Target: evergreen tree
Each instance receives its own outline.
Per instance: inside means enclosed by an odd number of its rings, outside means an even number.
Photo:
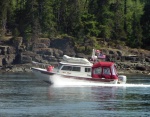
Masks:
[[[110,5],[111,1],[107,0],[89,0],[89,10],[88,10],[90,14],[94,14],[95,18],[96,16],[96,21],[99,23],[98,26],[100,32],[99,36],[103,38],[111,38],[112,34],[113,22],[113,14],[111,10],[110,12]]]
[[[149,42],[150,44],[150,1],[148,0],[147,1],[144,8],[144,13],[141,18],[141,23],[143,31],[143,41],[142,39],[143,44],[143,48],[150,49]]]
[[[0,3],[0,31],[1,35],[3,37],[7,30],[18,33],[12,33],[16,36],[22,36],[24,40],[31,38],[34,42],[42,33],[42,36],[47,37],[54,36],[58,34],[67,34],[76,37],[76,41],[80,42],[91,37],[100,37],[100,38],[125,41],[129,46],[134,47],[147,47],[150,40],[150,25],[149,20],[150,8],[150,4],[149,0],[71,0],[73,1],[67,0],[1,0]]]
[[[141,47],[142,43],[142,29],[140,24],[140,20],[141,16],[143,13],[143,8],[144,4],[139,0],[134,0],[132,1],[131,1],[128,3],[129,7],[127,15],[129,16],[127,16],[128,20],[127,18],[128,23],[127,21],[128,25],[127,26],[128,40],[127,42],[129,46],[134,47]]]
[[[39,4],[39,18],[41,29],[41,31],[43,34],[47,34],[44,36],[48,36],[47,37],[51,35],[55,35],[54,34],[56,31],[56,23],[54,15],[54,11],[53,7],[54,1],[52,0],[51,1],[47,0],[40,0],[38,4]]]
[[[116,1],[112,3],[111,6],[111,10],[113,11],[114,15],[113,20],[114,18],[114,24],[113,31],[112,34],[113,32],[113,37],[112,38],[116,40],[120,40],[125,41],[126,37],[126,34],[124,30],[124,2],[119,0],[114,0]]]
[[[8,28],[7,27],[7,21],[11,19],[12,18],[13,8],[13,1],[9,0],[1,0],[0,3],[0,10],[1,8],[0,14],[1,18],[0,16],[0,23],[1,21],[0,26],[0,32],[1,36],[5,36],[4,35],[6,32]]]
[[[24,37],[24,40],[26,40],[26,35],[29,34],[31,35],[32,42],[33,41],[37,40],[35,39],[39,37],[39,33],[41,32],[40,29],[39,16],[40,18],[39,13],[39,2],[36,0],[26,0],[26,2],[17,2],[19,7],[17,7],[16,12],[16,19],[17,29],[19,30],[20,34],[20,35]]]

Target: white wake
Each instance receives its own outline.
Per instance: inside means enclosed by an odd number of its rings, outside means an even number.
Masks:
[[[64,78],[60,76],[55,75],[55,77],[54,75],[52,79],[51,79],[54,84],[52,85],[55,87],[89,87],[98,86],[111,87],[109,86],[114,87],[150,87],[150,84],[127,84],[129,83],[123,84],[108,84],[98,83],[90,81],[83,81],[74,79]]]

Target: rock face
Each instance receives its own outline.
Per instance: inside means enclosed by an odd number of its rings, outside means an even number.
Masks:
[[[15,46],[9,46],[11,45],[5,46],[0,46],[0,66],[2,67],[6,67],[19,64],[31,64],[33,60],[34,61],[40,63],[51,64],[55,64],[59,62],[62,58],[64,54],[71,56],[84,57],[89,58],[92,56],[90,55],[86,55],[83,53],[76,53],[75,49],[75,45],[72,39],[67,37],[59,39],[60,38],[55,39],[41,38],[36,41],[37,42],[31,45],[27,48],[22,45],[22,38],[16,38],[20,41],[19,42],[15,42]],[[126,47],[125,46],[125,50],[123,47],[120,47],[120,49],[105,48],[101,48],[102,53],[106,55],[106,61],[111,61],[115,62],[119,70],[120,69],[133,70],[146,71],[150,72],[150,51],[134,49],[130,49]]]
[[[14,47],[10,46],[0,46],[0,66],[11,65],[13,62],[15,57],[15,53],[16,51]]]
[[[56,39],[52,41],[50,47],[52,48],[56,48],[63,51],[63,54],[70,55],[70,56],[74,56],[77,54],[75,52],[73,40],[69,38],[65,38],[63,39]]]

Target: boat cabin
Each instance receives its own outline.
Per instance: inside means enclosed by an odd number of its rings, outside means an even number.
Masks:
[[[57,73],[61,75],[70,76],[80,77],[91,78],[91,69],[93,64],[88,61],[88,60],[84,58],[80,58],[70,57],[66,55],[63,56],[63,61],[60,62],[58,68]]]
[[[118,75],[116,69],[116,68],[113,62],[97,62],[99,63],[95,63],[92,67],[92,75],[91,73],[92,77],[92,78],[96,78],[107,79],[118,79]]]
[[[118,79],[118,75],[116,71],[115,64],[112,62],[103,62],[103,61],[95,63],[95,64],[90,63],[87,59],[82,58],[78,58],[70,57],[65,55],[63,59],[65,61],[61,61],[59,64],[57,71],[58,74],[63,75],[69,77],[69,76],[80,77],[86,78],[103,79]]]
[[[62,75],[73,76],[82,77],[86,77],[89,78],[87,77],[91,78],[91,72],[92,64],[88,65],[84,64],[71,63],[61,62],[60,61],[57,73]]]

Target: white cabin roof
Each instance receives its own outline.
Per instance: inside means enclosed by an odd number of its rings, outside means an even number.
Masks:
[[[93,64],[91,63],[84,64],[82,63],[74,63],[63,61],[59,62],[59,63],[64,65],[68,65],[81,66],[87,66],[92,67]]]
[[[85,58],[82,58],[70,57],[66,55],[63,56],[63,61],[59,62],[62,64],[72,65],[85,66],[92,66],[93,64]]]

